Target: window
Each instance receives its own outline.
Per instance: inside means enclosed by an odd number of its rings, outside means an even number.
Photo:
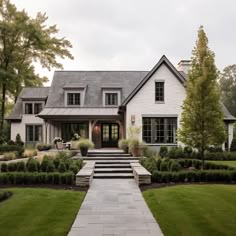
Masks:
[[[143,118],[143,140],[147,143],[176,143],[176,136],[177,122],[177,118]]]
[[[42,125],[26,125],[26,141],[29,142],[42,142]]]
[[[68,93],[67,96],[67,105],[80,105],[80,93]]]
[[[80,122],[82,123],[62,123],[62,139],[65,141],[70,141],[75,133],[76,133],[83,138],[88,138],[88,123],[84,123]]]
[[[31,103],[25,103],[25,114],[33,114],[33,104]]]
[[[42,103],[34,103],[34,114],[39,114],[42,110]]]
[[[155,82],[155,101],[158,102],[164,102],[164,82]]]
[[[114,106],[118,105],[118,93],[105,93],[105,105],[114,105]]]

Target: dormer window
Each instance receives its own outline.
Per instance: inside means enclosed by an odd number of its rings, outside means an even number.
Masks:
[[[108,106],[106,105],[111,106],[117,106],[118,104],[118,93],[105,93],[105,105]]]
[[[81,103],[81,97],[80,95],[82,94],[78,93],[67,93],[67,105],[80,105]]]
[[[28,103],[24,103],[24,114],[38,114],[42,111],[43,105],[43,103],[41,102],[26,102]]]

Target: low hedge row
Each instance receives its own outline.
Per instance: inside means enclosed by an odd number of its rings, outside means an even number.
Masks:
[[[207,170],[203,170],[201,171],[190,171],[170,172],[166,172],[154,171],[152,175],[152,180],[153,182],[162,183],[166,183],[175,182],[173,183],[182,182],[235,182],[236,180],[236,170],[210,170],[212,171]]]
[[[49,173],[38,172],[40,173],[34,172],[33,173],[27,172],[9,172],[5,173],[0,173],[0,184],[17,184],[21,185],[36,184],[53,184],[57,185],[58,184],[73,185],[74,183],[74,176],[73,172],[69,172],[61,173],[57,172]]]
[[[16,152],[18,157],[21,157],[22,156],[24,152],[24,148],[23,146],[15,145],[11,145],[3,144],[5,145],[0,145],[0,154],[4,154],[6,152]]]

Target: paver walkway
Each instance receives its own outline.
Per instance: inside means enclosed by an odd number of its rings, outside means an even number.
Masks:
[[[143,198],[140,190],[133,179],[94,179],[91,185],[83,203],[68,235],[69,236],[159,236],[163,235],[157,223]]]

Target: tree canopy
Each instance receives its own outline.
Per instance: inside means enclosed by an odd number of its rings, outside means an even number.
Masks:
[[[1,122],[0,128],[4,127],[3,126],[6,98],[8,96],[13,96],[15,99],[23,86],[40,86],[48,79],[44,77],[41,77],[35,72],[34,63],[40,63],[42,67],[49,69],[53,67],[58,68],[63,68],[62,64],[58,62],[58,58],[66,58],[74,59],[69,50],[72,46],[70,42],[64,38],[57,38],[58,29],[57,29],[56,25],[48,26],[46,23],[48,18],[45,13],[38,13],[35,18],[29,16],[25,10],[19,11],[14,4],[13,4],[8,0],[0,0],[0,68],[1,108]]]
[[[219,80],[221,90],[222,98],[223,102],[230,112],[235,116],[236,116],[236,64],[232,65],[230,65],[224,68],[222,72],[220,73]]]
[[[178,137],[180,141],[195,148],[197,148],[202,157],[204,167],[204,151],[211,145],[221,145],[225,140],[225,129],[223,121],[223,116],[220,99],[220,93],[217,81],[218,72],[214,60],[214,53],[208,48],[208,39],[202,26],[198,29],[198,36],[195,47],[192,52],[191,65],[189,72],[189,77],[186,86],[186,98],[183,104],[183,110],[181,118],[181,127],[178,132]]]

